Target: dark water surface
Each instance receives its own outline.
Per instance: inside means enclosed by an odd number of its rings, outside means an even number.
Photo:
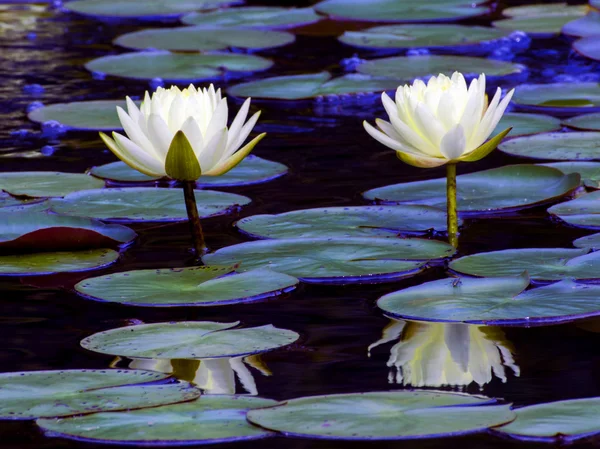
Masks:
[[[380,285],[325,286],[303,285],[290,294],[266,302],[220,307],[151,309],[96,303],[81,298],[59,286],[72,284],[78,277],[54,276],[22,283],[17,279],[0,280],[2,311],[0,319],[0,365],[4,371],[107,367],[113,358],[81,349],[78,341],[93,333],[138,321],[151,322],[186,320],[242,321],[247,326],[270,324],[301,333],[300,341],[289,347],[264,354],[261,358],[273,373],[268,378],[253,370],[259,395],[279,400],[307,395],[396,389],[402,386],[388,383],[390,342],[375,349],[369,359],[366,347],[378,340],[389,321],[375,306],[375,300],[382,294],[445,276],[440,268],[406,280]],[[255,150],[256,155],[287,164],[290,174],[262,185],[220,189],[248,196],[253,201],[236,216],[223,216],[202,221],[212,250],[248,240],[232,227],[238,218],[261,213],[275,213],[310,207],[366,204],[360,196],[364,190],[393,183],[444,176],[444,169],[419,170],[400,163],[392,151],[373,141],[362,128],[361,120],[385,116],[377,95],[343,102],[252,102],[264,112],[256,130],[270,133]],[[95,81],[82,65],[94,57],[122,52],[110,44],[113,37],[146,25],[105,24],[58,12],[40,18],[35,26],[0,37],[0,101],[3,119],[0,123],[0,171],[50,170],[75,172],[116,160],[94,133],[70,132],[57,138],[42,135],[39,126],[28,122],[24,111],[34,101],[50,103],[143,95],[148,83],[110,78]],[[474,384],[466,391],[500,398],[521,405],[564,399],[600,396],[600,321],[535,328],[503,328],[506,338],[512,345],[521,376],[508,375],[507,383],[495,379],[481,390]],[[460,254],[525,247],[571,247],[572,240],[592,232],[560,225],[548,217],[545,206],[502,217],[466,220],[461,240]],[[141,236],[132,247],[124,251],[119,262],[108,269],[91,272],[88,276],[140,268],[180,267],[189,263],[187,224],[159,225],[132,225]],[[275,59],[275,67],[245,80],[282,74],[306,73],[327,70],[340,74],[339,62],[357,53],[362,57],[375,57],[378,53],[340,45],[333,36],[300,35],[294,45],[260,53]],[[465,448],[537,447],[484,435],[452,439],[408,442],[355,443],[278,438],[218,446],[223,449],[272,448],[300,449]],[[529,50],[512,59],[529,67],[527,82],[550,82],[555,75],[578,78],[598,71],[598,64],[572,53],[568,37],[534,40]],[[0,423],[0,448],[65,448],[108,447],[44,437],[33,423]],[[497,152],[482,161],[459,166],[460,174],[523,161]],[[309,2],[252,2],[252,4],[305,5]],[[41,157],[39,149],[50,145],[55,153]],[[509,87],[514,79],[488,85]],[[230,99],[230,109],[237,109],[242,102]],[[490,18],[465,23],[488,24]],[[37,83],[44,91],[31,93]],[[515,1],[502,3],[516,5],[528,2]],[[324,23],[311,30],[327,29]],[[216,82],[226,88],[227,79]]]

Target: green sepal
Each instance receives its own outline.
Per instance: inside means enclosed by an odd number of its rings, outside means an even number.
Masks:
[[[480,146],[472,152],[467,155],[467,156],[459,158],[458,161],[465,162],[474,162],[479,160],[483,158],[492,152],[500,143],[503,139],[512,129],[512,127],[509,127],[497,135]]]
[[[180,130],[175,135],[170,145],[165,162],[165,170],[168,176],[173,179],[179,181],[196,181],[201,175],[201,168],[199,162],[189,141],[183,132]]]

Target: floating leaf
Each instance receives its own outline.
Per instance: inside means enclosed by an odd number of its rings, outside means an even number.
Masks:
[[[571,225],[589,228],[596,228],[600,227],[600,191],[596,191],[581,196],[573,200],[558,204],[548,209],[549,213],[558,217]]]
[[[103,411],[125,410],[163,405],[192,400],[200,396],[200,391],[186,382],[173,383],[168,375],[149,371],[135,370],[64,370],[60,371],[40,371],[0,373],[0,419],[33,419],[41,417],[58,417],[87,414]]]
[[[140,410],[109,413],[98,413],[91,415],[61,419],[41,419],[36,421],[37,425],[54,435],[84,441],[117,444],[131,444],[147,446],[160,446],[195,445],[244,441],[272,436],[271,432],[252,425],[246,421],[246,411],[256,408],[271,406],[276,401],[255,397],[216,395],[204,395],[200,398],[189,402]]]
[[[76,285],[75,290],[84,296],[92,299],[138,306],[205,306],[224,305],[254,301],[278,295],[293,289],[298,282],[297,278],[268,270],[254,270],[239,274],[230,274],[235,267],[200,266],[183,268],[138,270],[115,273],[98,277],[87,278]]]
[[[526,270],[532,279],[538,281],[551,281],[567,279],[579,279],[583,280],[600,279],[600,252],[587,253],[587,250],[575,249],[551,248],[525,248],[523,249],[512,249],[481,253],[462,257],[449,263],[449,268],[453,271],[473,276],[483,277],[488,276],[492,277],[513,276],[519,275]]]
[[[564,3],[550,5],[546,4],[527,5],[508,8],[503,10],[503,14],[512,18],[491,22],[494,27],[512,31],[522,31],[529,34],[540,35],[546,35],[559,34],[563,26],[568,23],[585,15],[587,8],[583,5],[576,5],[570,6]]]
[[[66,252],[51,252],[11,255],[4,255],[0,256],[0,276],[34,276],[52,274],[63,272],[74,272],[85,271],[102,268],[112,264],[118,259],[119,253],[109,249],[95,249],[91,250]]]
[[[518,136],[534,134],[555,131],[561,128],[560,120],[551,116],[539,114],[515,113],[505,113],[502,117],[492,135],[495,135],[508,128],[512,128],[508,136],[510,138]]]
[[[313,8],[299,8],[267,7],[258,6],[254,7],[246,7],[222,9],[210,12],[193,12],[182,17],[181,21],[186,24],[193,25],[228,27],[242,27],[247,28],[251,27],[270,28],[290,28],[314,23],[322,19],[322,16],[316,14]]]
[[[577,83],[526,84],[520,85],[513,96],[512,101],[524,109],[543,112],[548,111],[555,111],[565,113],[572,113],[577,114],[586,109],[590,111],[600,110],[600,84],[592,82],[579,82]]]
[[[576,173],[580,175],[583,185],[592,189],[600,189],[600,162],[558,162],[554,163],[539,164],[549,167],[556,168],[565,174]]]
[[[579,186],[580,180],[578,174],[564,175],[557,169],[532,165],[522,164],[503,167],[457,176],[457,184],[458,210],[462,212],[482,213],[510,211],[532,206],[559,198],[571,192]],[[367,199],[383,203],[398,204],[418,204],[444,208],[446,204],[446,178],[436,179],[391,185],[366,191],[363,195]]]
[[[591,250],[595,250],[600,249],[600,233],[582,237],[573,241],[573,246],[579,248],[583,248]]]
[[[577,116],[564,120],[563,119],[563,124],[571,128],[588,131],[600,131],[600,113],[594,113],[590,114],[586,114]]]
[[[145,0],[143,3],[138,0],[80,0],[76,2],[65,4],[64,8],[68,11],[80,14],[97,17],[141,18],[169,18],[178,17],[186,13],[198,10],[217,8],[225,5],[237,3],[236,0]]]
[[[286,401],[274,407],[250,411],[247,418],[250,422],[271,430],[282,432],[287,435],[331,439],[358,440],[389,440],[419,438],[430,438],[459,435],[484,431],[488,427],[512,421],[515,416],[508,405],[490,405],[490,400],[486,398],[438,391],[389,391],[383,392],[330,395],[300,398]]]
[[[167,51],[145,51],[100,57],[89,62],[85,66],[89,71],[102,73],[108,75],[133,79],[146,80],[151,80],[155,78],[176,82],[186,82],[214,78],[223,75],[225,71],[238,72],[248,72],[268,69],[272,64],[271,60],[252,55],[225,53],[197,54],[185,54],[171,53]]]
[[[232,265],[240,263],[238,271],[246,271],[255,268],[267,267],[275,271],[282,272],[298,278],[305,282],[317,283],[321,282],[334,283],[375,282],[401,278],[419,273],[425,268],[425,261],[447,257],[454,253],[454,248],[443,242],[433,240],[413,239],[359,238],[306,238],[304,239],[282,239],[248,242],[219,249],[214,253],[203,256],[203,262],[209,265]]]
[[[43,199],[35,199],[27,198],[29,199],[16,198],[9,194],[2,191],[0,191],[0,211],[3,208],[9,208],[11,209],[17,207],[22,207],[33,204],[38,204],[44,201]]]
[[[39,108],[35,109],[28,114],[28,118],[33,121],[39,123],[43,123],[49,121],[56,121],[69,129],[89,131],[102,131],[121,130],[122,126],[117,114],[117,105],[126,109],[126,101],[118,100],[98,100],[94,101],[84,101],[52,104]]]
[[[589,11],[585,16],[569,22],[564,25],[562,29],[563,34],[580,37],[596,36],[600,34],[600,11]]]
[[[582,38],[576,41],[572,45],[573,49],[577,52],[586,57],[597,61],[600,60],[600,43],[597,35]]]
[[[50,207],[52,211],[60,214],[91,217],[104,220],[134,222],[151,221],[167,222],[186,221],[188,217],[183,196],[181,189],[156,188],[135,187],[137,188],[114,188],[82,191],[71,194],[62,199],[54,199],[50,201]],[[227,213],[237,206],[248,204],[251,200],[245,196],[209,190],[196,190],[195,195],[200,216],[204,218]]]
[[[539,159],[564,160],[600,160],[600,132],[574,132],[570,133],[547,133],[521,137],[508,140],[502,143],[498,147],[499,150],[515,156]]]
[[[113,329],[91,335],[81,341],[81,346],[88,350],[100,353],[132,358],[175,359],[195,359],[239,356],[260,353],[291,344],[299,338],[298,334],[289,330],[277,328],[271,325],[248,328],[235,328],[239,322],[233,323],[201,322],[188,321],[190,322],[174,322],[136,325]]]
[[[105,186],[103,181],[84,174],[39,171],[41,172],[4,172],[0,173],[0,189],[13,195],[18,196],[36,197],[40,198],[47,197],[62,197],[73,192],[90,189],[99,189]]]

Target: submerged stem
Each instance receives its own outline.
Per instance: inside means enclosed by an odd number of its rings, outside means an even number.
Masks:
[[[449,242],[453,247],[458,248],[458,225],[457,202],[456,163],[447,163],[447,179],[446,183],[447,201],[447,223]]]
[[[196,200],[194,191],[195,185],[195,181],[183,181],[182,183],[187,213],[188,214],[190,229],[193,241],[193,248],[195,256],[199,258],[207,252],[207,248],[205,242],[201,224],[197,208]]]

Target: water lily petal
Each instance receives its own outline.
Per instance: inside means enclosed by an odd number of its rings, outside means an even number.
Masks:
[[[462,125],[458,124],[453,128],[442,138],[441,142],[440,151],[447,159],[452,160],[458,159],[462,155],[465,150],[466,142],[465,134]]]
[[[266,135],[266,133],[262,133],[256,137],[245,146],[235,153],[230,157],[224,161],[221,162],[211,170],[203,174],[209,176],[214,176],[221,175],[229,171],[240,163]]]
[[[163,118],[156,114],[152,113],[149,117],[147,127],[148,125],[148,133],[149,137],[161,158],[165,158],[174,135],[169,128],[163,119]]]
[[[116,155],[131,167],[147,175],[155,177],[161,177],[166,175],[164,168],[164,163],[154,157],[137,146],[137,145],[127,138],[115,132],[112,135],[117,148],[120,150]]]
[[[244,102],[230,126],[228,136],[228,142],[227,146],[229,147],[232,143],[236,141],[246,119],[249,110],[251,99],[247,98]]]
[[[186,121],[182,124],[181,130],[185,135],[192,146],[197,158],[199,155],[203,150],[204,148],[204,141],[200,130],[194,117],[188,117]]]
[[[133,121],[133,120],[121,107],[117,107],[117,113],[124,130],[128,137],[138,146],[145,151],[151,153],[156,156],[158,156],[157,151],[152,143],[143,132],[140,128],[139,124]]]
[[[229,144],[229,141],[228,141],[226,150],[221,159],[222,160],[231,156],[244,142],[254,127],[261,114],[261,111],[257,111],[246,123],[242,128],[239,133],[236,140]]]

